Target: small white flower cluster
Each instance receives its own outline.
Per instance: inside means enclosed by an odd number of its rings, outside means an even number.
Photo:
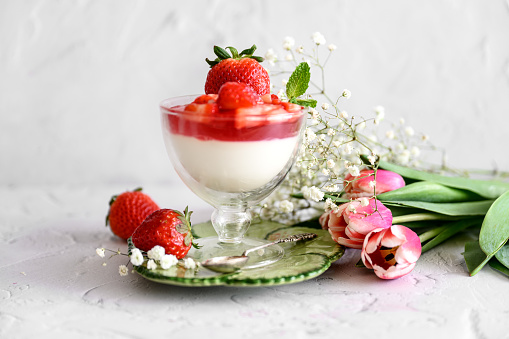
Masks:
[[[423,135],[416,143],[417,134],[412,127],[408,126],[401,120],[398,126],[386,131],[382,131],[385,120],[385,109],[381,106],[374,107],[372,115],[367,118],[351,115],[339,107],[340,101],[350,99],[352,95],[351,90],[345,89],[337,92],[337,100],[332,100],[325,90],[325,65],[332,52],[338,48],[334,45],[328,45],[328,58],[319,58],[320,49],[327,43],[322,33],[316,32],[311,36],[313,47],[309,53],[302,45],[297,45],[294,38],[286,37],[283,42],[283,49],[291,53],[292,58],[287,58],[283,61],[278,61],[273,50],[269,50],[268,58],[281,68],[272,75],[288,75],[300,61],[296,61],[294,51],[302,56],[302,61],[308,62],[313,72],[317,71],[316,79],[321,78],[322,84],[312,83],[317,93],[317,99],[324,99],[319,104],[320,109],[308,108],[309,119],[296,163],[284,181],[270,197],[261,203],[259,215],[261,219],[271,219],[286,223],[297,222],[304,219],[301,212],[319,203],[324,204],[325,210],[333,210],[337,207],[329,196],[340,196],[343,192],[344,178],[346,174],[358,177],[366,161],[376,169],[378,160],[381,159],[405,165],[410,163],[414,166],[421,152],[420,144],[429,138]],[[280,98],[284,98],[284,88],[277,93]],[[295,193],[302,193],[303,199],[299,198]],[[369,185],[376,185],[374,180]],[[313,93],[309,93],[307,97],[311,97]],[[359,203],[365,204],[367,200]]]
[[[164,247],[156,245],[150,250],[146,252],[146,259],[141,250],[137,248],[133,248],[129,256],[130,262],[133,266],[141,266],[146,262],[147,269],[154,270],[159,267],[164,270],[167,270],[177,265],[179,265],[191,270],[198,268],[198,263],[191,258],[186,258],[181,261],[174,255],[170,254],[165,254],[165,250]],[[126,265],[119,265],[119,273],[122,277],[128,275],[128,269]],[[106,249],[102,248],[97,248],[96,253],[99,257],[104,258]],[[120,250],[115,251],[107,250],[115,253],[115,255],[127,255],[120,252]],[[105,262],[102,266],[106,266]]]

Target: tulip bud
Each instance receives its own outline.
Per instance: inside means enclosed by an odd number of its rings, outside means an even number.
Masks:
[[[376,194],[379,194],[397,189],[406,185],[403,179],[399,174],[389,171],[379,169],[381,170],[377,170],[376,179],[376,185],[371,185],[369,184],[375,180],[374,174],[374,170],[362,170],[358,176],[354,176],[349,173],[345,176],[344,184],[345,190],[345,197],[349,199],[354,199],[362,197],[371,197],[374,195],[376,186]]]
[[[369,233],[365,238],[362,248],[361,257],[364,264],[367,268],[373,269],[375,274],[380,278],[385,279],[395,279],[407,274],[415,267],[415,264],[421,254],[421,243],[417,234],[407,227],[399,225],[395,225],[389,228],[375,230]]]
[[[347,247],[361,249],[363,244],[365,236],[372,231],[376,229],[382,229],[389,228],[392,224],[392,212],[378,200],[370,199],[367,206],[363,206],[359,200],[355,200],[351,202],[343,204],[331,211],[324,214],[318,219],[323,229],[327,229],[331,235],[334,241]]]

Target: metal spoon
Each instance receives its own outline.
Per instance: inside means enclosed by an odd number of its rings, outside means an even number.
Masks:
[[[251,248],[245,251],[239,256],[228,256],[214,257],[206,260],[200,263],[200,265],[209,269],[213,271],[224,273],[230,273],[238,270],[242,268],[247,262],[249,258],[248,254],[250,253],[276,244],[290,242],[294,242],[302,240],[308,240],[313,239],[318,236],[313,233],[303,233],[301,234],[293,235],[288,237],[279,239],[273,242]]]

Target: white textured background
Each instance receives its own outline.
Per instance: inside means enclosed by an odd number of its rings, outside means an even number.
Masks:
[[[262,55],[271,47],[280,51],[282,39],[290,34],[301,44],[311,46],[310,35],[317,30],[339,47],[328,67],[328,87],[334,96],[346,87],[354,94],[345,107],[352,114],[365,114],[377,105],[385,106],[387,119],[397,121],[401,116],[418,131],[429,134],[434,144],[448,149],[450,162],[455,166],[509,169],[506,145],[509,105],[509,0],[359,1],[257,1],[127,1],[24,1],[2,0],[0,8],[0,184],[12,186],[38,184],[100,185],[107,184],[136,185],[168,183],[179,181],[166,156],[159,130],[158,103],[166,97],[202,92],[208,66],[203,59],[212,56],[212,45],[233,45],[243,49],[256,42]]]

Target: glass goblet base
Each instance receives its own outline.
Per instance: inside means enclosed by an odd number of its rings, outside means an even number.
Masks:
[[[246,250],[269,243],[271,242],[262,239],[244,238],[239,242],[233,243],[221,242],[218,237],[208,237],[204,238],[199,238],[194,240],[200,248],[198,249],[192,248],[188,255],[196,261],[201,262],[211,258],[223,256],[240,256]],[[284,254],[284,251],[282,247],[278,245],[272,245],[262,249],[248,254],[249,259],[242,269],[247,269],[265,266],[276,262],[282,258]]]

